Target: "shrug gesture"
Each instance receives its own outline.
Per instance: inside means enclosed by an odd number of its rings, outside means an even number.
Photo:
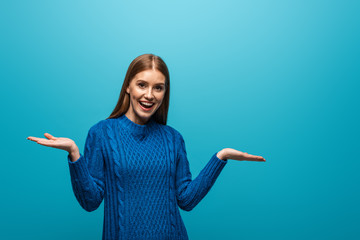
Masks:
[[[73,162],[77,160],[80,156],[79,150],[77,146],[73,140],[69,138],[59,137],[55,137],[48,133],[43,134],[47,138],[41,138],[29,136],[27,139],[35,142],[42,145],[55,148],[61,149],[66,151],[70,154],[71,160]]]

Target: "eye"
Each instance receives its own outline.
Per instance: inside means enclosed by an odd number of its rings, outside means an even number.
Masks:
[[[164,88],[161,86],[156,86],[156,88],[159,92],[160,91]]]
[[[142,88],[146,85],[144,83],[140,83],[137,85],[141,88]]]

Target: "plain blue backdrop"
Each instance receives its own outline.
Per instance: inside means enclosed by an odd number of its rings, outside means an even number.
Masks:
[[[76,200],[72,190],[66,151],[47,147],[25,139],[29,136],[44,137],[44,133],[74,139],[82,153],[88,129],[97,122],[108,117],[116,104],[127,68],[134,58],[147,52],[161,56],[169,67],[171,86],[168,124],[183,133],[193,178],[197,176],[215,151],[228,147],[265,157],[266,163],[230,160],[207,196],[190,212],[181,211],[190,239],[360,239],[359,148],[359,128],[360,32],[359,1],[292,1],[236,0],[126,1],[0,1],[0,20],[1,131],[2,165],[0,169],[1,193],[0,239],[101,239],[103,219],[103,202],[97,211],[89,213],[82,209]]]

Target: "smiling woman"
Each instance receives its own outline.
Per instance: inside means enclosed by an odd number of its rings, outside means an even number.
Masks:
[[[82,207],[89,212],[97,209],[104,199],[104,218],[102,239],[188,239],[188,235],[179,210],[191,211],[208,193],[226,164],[228,159],[258,161],[266,161],[260,156],[251,155],[228,147],[212,154],[209,161],[196,178],[192,179],[191,173],[183,136],[172,127],[166,124],[169,104],[170,84],[169,73],[166,65],[161,58],[152,54],[144,54],[133,60],[128,68],[117,105],[109,117],[100,121],[91,127],[87,136],[84,149],[84,155],[80,153],[78,148],[74,141],[68,138],[55,137],[45,132],[46,139],[28,137],[28,139],[43,145],[58,148],[68,151],[68,162],[74,195]]]
[[[159,71],[155,69],[151,69],[149,70],[145,70],[136,74],[134,78],[126,89],[126,93],[130,95],[130,107],[126,113],[127,117],[134,122],[141,125],[145,124],[161,105],[165,95],[166,90],[164,86],[165,86],[165,76]]]
[[[170,78],[168,69],[164,61],[158,56],[151,54],[143,54],[134,59],[130,64],[124,80],[118,101],[115,108],[108,118],[108,119],[120,116],[125,113],[127,117],[137,124],[143,125],[148,122],[150,118],[154,119],[158,123],[166,125],[169,105],[170,91]],[[146,102],[153,103],[154,106],[150,108],[146,104]],[[143,102],[145,106],[141,106]]]

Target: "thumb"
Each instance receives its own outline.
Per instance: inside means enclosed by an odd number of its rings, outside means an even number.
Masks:
[[[49,139],[52,140],[58,139],[57,138],[48,133],[45,133],[44,136]]]

